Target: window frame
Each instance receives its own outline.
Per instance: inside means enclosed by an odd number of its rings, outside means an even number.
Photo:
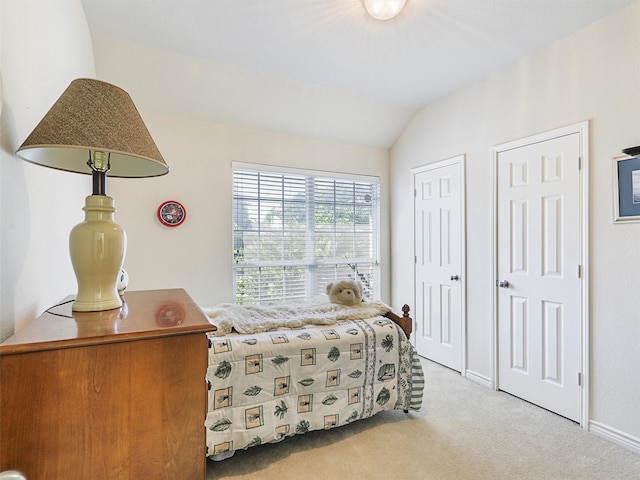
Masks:
[[[232,162],[232,255],[233,297],[235,303],[245,304],[239,296],[237,271],[242,268],[271,268],[304,267],[305,288],[304,300],[309,300],[324,292],[324,285],[319,284],[318,269],[324,267],[329,268],[334,267],[333,278],[324,282],[345,278],[367,278],[372,289],[366,291],[364,296],[368,299],[379,298],[381,289],[380,268],[379,264],[381,231],[380,216],[380,177],[374,176],[310,169],[293,168],[242,162]],[[336,258],[335,252],[332,258],[317,258],[315,251],[315,243],[317,239],[316,224],[305,223],[305,235],[306,255],[304,261],[287,259],[279,261],[249,261],[239,262],[235,235],[249,230],[236,227],[236,209],[239,198],[237,194],[236,175],[238,171],[244,171],[248,173],[282,175],[301,176],[305,178],[305,208],[308,212],[307,219],[315,219],[315,208],[319,203],[313,198],[309,201],[309,181],[313,185],[316,180],[343,181],[374,185],[375,195],[372,199],[370,227],[370,248],[373,254],[366,257]],[[357,222],[354,217],[353,225],[352,240],[355,246],[357,235]],[[366,266],[367,270],[364,274],[358,269],[358,265]],[[278,301],[287,301],[287,295],[283,292]],[[257,294],[257,303],[263,303],[262,294]],[[355,197],[352,201],[355,214],[357,203]],[[341,269],[352,269],[345,274],[339,273]],[[341,206],[345,204],[333,201],[333,206]],[[291,230],[285,229],[283,220],[283,235]],[[250,303],[256,300],[255,296],[250,299]],[[322,276],[327,277],[326,269]],[[314,240],[309,244],[309,237]],[[338,224],[334,219],[334,227]],[[282,288],[287,283],[283,281]]]

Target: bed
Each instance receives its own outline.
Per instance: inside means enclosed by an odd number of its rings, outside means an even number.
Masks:
[[[404,305],[402,317],[380,302],[369,302],[349,307],[327,303],[266,307],[244,307],[232,305],[203,309],[217,326],[219,331],[208,334],[209,345],[207,378],[208,388],[208,411],[205,422],[207,455],[214,460],[223,460],[239,450],[315,430],[336,428],[373,415],[383,410],[400,409],[407,411],[420,409],[424,380],[419,360],[408,338],[411,332],[411,320],[408,306]]]

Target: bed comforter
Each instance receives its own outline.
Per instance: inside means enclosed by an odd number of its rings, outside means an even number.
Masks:
[[[404,333],[395,323],[382,315],[367,320],[343,320],[333,325],[311,326],[247,334],[232,333],[221,336],[212,333],[209,337],[209,362],[207,377],[209,386],[206,428],[207,455],[216,458],[228,452],[279,440],[285,437],[314,430],[335,428],[389,409],[417,410],[421,406],[424,381],[419,359]]]

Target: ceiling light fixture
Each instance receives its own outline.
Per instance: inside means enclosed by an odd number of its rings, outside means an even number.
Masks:
[[[398,15],[404,7],[406,3],[406,0],[363,0],[364,7],[370,16],[379,20],[388,20]]]

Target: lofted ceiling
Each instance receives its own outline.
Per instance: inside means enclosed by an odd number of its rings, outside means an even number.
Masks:
[[[405,8],[397,18],[381,22],[368,17],[360,0],[82,0],[94,44],[98,76],[127,88],[140,108],[231,124],[386,148],[390,147],[416,110],[485,76],[632,3],[637,0],[407,0]],[[145,71],[159,85],[181,93],[175,103],[166,98],[152,98],[154,90],[145,87]],[[141,60],[137,73],[118,65],[124,50]],[[162,71],[145,64],[145,60],[158,54],[170,59]],[[197,71],[187,66],[199,61]]]

